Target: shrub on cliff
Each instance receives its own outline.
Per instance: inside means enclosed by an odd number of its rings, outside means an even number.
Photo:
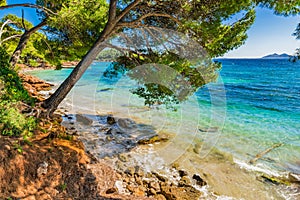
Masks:
[[[19,109],[22,102],[30,105],[34,105],[34,99],[29,96],[28,92],[24,89],[21,81],[17,73],[9,68],[9,57],[4,48],[0,46],[0,133],[3,135],[18,136],[22,135],[25,136],[29,136],[35,128],[36,124],[36,118],[22,114]]]

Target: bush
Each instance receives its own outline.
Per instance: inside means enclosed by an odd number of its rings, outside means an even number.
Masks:
[[[32,132],[36,126],[36,120],[34,117],[30,117],[26,116],[19,111],[18,106],[22,102],[26,103],[33,106],[35,101],[28,93],[23,87],[21,80],[16,72],[9,68],[9,57],[4,48],[0,46],[0,130],[2,135],[18,136],[21,135],[26,136],[30,136]]]
[[[25,115],[21,114],[17,108],[18,103],[14,102],[1,101],[0,104],[0,130],[2,134],[2,135],[17,136],[21,135],[26,136],[31,136],[31,134],[36,126],[36,121],[34,117],[26,117]]]

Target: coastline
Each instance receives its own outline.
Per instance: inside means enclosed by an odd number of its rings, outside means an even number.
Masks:
[[[170,182],[155,173],[146,174],[148,179],[151,176],[151,181],[144,182],[144,175],[142,171],[117,171],[104,160],[97,159],[91,154],[85,151],[83,143],[78,139],[77,130],[72,127],[61,126],[62,118],[70,118],[66,110],[58,109],[55,113],[55,118],[53,121],[45,120],[39,121],[39,129],[29,141],[30,145],[19,139],[20,147],[23,152],[17,152],[14,146],[15,140],[4,136],[1,136],[0,160],[2,161],[0,167],[0,176],[3,184],[0,189],[7,191],[0,194],[0,197],[7,198],[38,199],[74,198],[95,199],[165,199],[172,199],[175,194],[177,199],[188,198],[196,199],[201,196],[201,192],[188,185],[175,186]],[[50,89],[53,85],[30,75],[20,74],[24,84],[25,88],[29,90],[30,94],[35,97],[40,101],[44,99]],[[31,184],[22,181],[18,183],[19,173],[20,169],[22,174],[21,179],[28,180]],[[5,159],[6,155],[12,153],[16,160]],[[137,181],[141,184],[137,187],[128,187]],[[84,117],[77,121],[86,122]],[[12,185],[8,184],[11,179],[15,183]],[[123,181],[127,181],[127,185],[123,187]],[[44,128],[48,130],[45,132],[40,130]],[[10,165],[5,164],[10,161]]]
[[[212,197],[218,194],[223,195],[227,193],[229,197],[232,196],[236,198],[244,198],[238,195],[247,195],[243,197],[249,197],[249,194],[242,194],[242,191],[238,191],[242,184],[243,185],[249,184],[249,182],[261,183],[259,187],[252,187],[258,193],[262,186],[266,190],[270,188],[265,188],[264,181],[266,180],[257,180],[256,174],[247,172],[241,168],[230,161],[230,155],[229,157],[217,151],[216,153],[217,157],[213,156],[208,157],[204,160],[198,158],[195,155],[191,157],[185,156],[181,156],[185,158],[179,158],[179,163],[183,164],[181,167],[189,171],[193,171],[189,168],[195,168],[195,163],[190,167],[191,163],[185,162],[190,160],[199,161],[196,165],[196,169],[192,169],[198,173],[201,172],[200,177],[207,181],[208,179],[209,186],[206,186],[214,192],[210,194]],[[257,193],[253,193],[250,199],[254,199],[257,198]],[[125,171],[131,166],[127,166],[120,171]],[[187,151],[191,152],[195,150],[192,148]],[[220,166],[220,161],[224,162],[224,164]],[[193,176],[193,173],[189,173],[188,172],[189,176]],[[207,173],[213,176],[206,177]],[[173,169],[169,165],[168,170]],[[247,188],[242,190],[247,192]],[[105,158],[103,161],[108,162]],[[200,192],[202,188],[198,188]],[[224,185],[226,186],[224,189]],[[120,160],[119,158],[116,159]]]

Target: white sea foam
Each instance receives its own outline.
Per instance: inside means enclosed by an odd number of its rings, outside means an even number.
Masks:
[[[263,164],[259,163],[255,165],[250,164],[244,161],[234,158],[234,162],[240,166],[240,167],[249,171],[259,172],[270,175],[276,177],[281,177],[286,175],[286,173],[284,172],[279,172],[271,169],[267,166]]]

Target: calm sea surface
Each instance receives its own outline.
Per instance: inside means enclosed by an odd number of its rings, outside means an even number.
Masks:
[[[204,141],[224,152],[231,153],[237,161],[246,163],[259,153],[279,143],[284,145],[274,149],[267,154],[258,162],[262,168],[279,171],[291,171],[295,173],[300,173],[300,62],[294,63],[284,60],[240,59],[224,59],[219,60],[223,65],[218,83],[210,83],[207,87],[198,90],[187,102],[180,104],[177,112],[165,109],[158,109],[146,110],[143,104],[143,100],[130,93],[130,89],[138,85],[132,80],[122,76],[112,79],[104,78],[103,73],[111,63],[94,62],[67,98],[76,106],[95,110],[102,113],[111,112],[135,119],[140,119],[145,123],[151,124],[159,131],[166,131],[182,137],[187,143],[196,142],[190,138],[197,138],[197,141]],[[72,69],[65,69],[58,71],[48,70],[30,72],[34,75],[51,82],[59,83],[70,73]],[[183,145],[181,140],[178,146]]]

